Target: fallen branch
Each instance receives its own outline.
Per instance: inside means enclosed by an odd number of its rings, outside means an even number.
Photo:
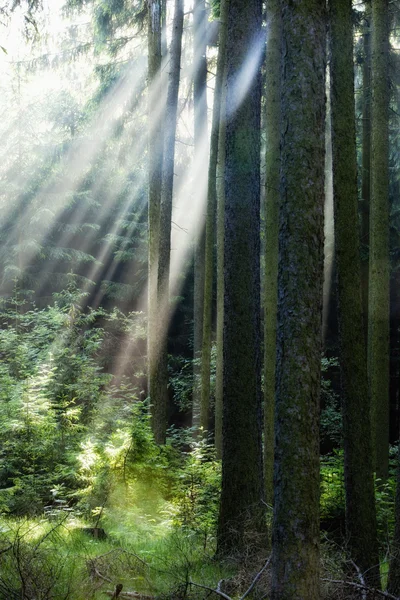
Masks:
[[[208,586],[191,581],[189,581],[189,584],[209,591],[212,592],[226,600],[232,600],[232,598],[221,591],[217,589],[212,588]]]
[[[341,580],[336,580],[325,578],[323,578],[322,581],[335,584],[348,586],[353,587],[360,590],[364,590],[369,593],[380,596],[389,600],[400,600],[400,597],[393,595],[386,591],[382,591],[375,588],[371,588],[365,585],[349,581]]]
[[[119,593],[118,598],[125,598],[129,599],[133,598],[137,600],[155,600],[155,596],[151,596],[139,593],[140,592],[123,592],[123,591]],[[115,591],[108,590],[104,592],[111,597],[112,599],[115,594]]]
[[[350,561],[352,565],[353,565],[357,572],[358,577],[360,582],[363,586],[366,586],[366,583],[362,573],[360,569],[356,563],[353,562],[355,561]],[[362,600],[367,600],[367,594],[368,594],[367,590],[363,590],[361,596],[362,594]]]
[[[271,555],[270,555],[262,568],[256,575],[247,591],[244,594],[240,599],[240,600],[244,600],[252,591],[258,582],[262,575],[269,565],[269,564],[271,560]]]
[[[271,555],[269,557],[260,571],[257,573],[248,589],[246,591],[240,598],[239,600],[244,600],[251,593],[258,582],[262,575],[269,565],[271,560]],[[216,588],[212,588],[208,586],[191,581],[189,582],[190,584],[200,588],[205,589],[217,595],[226,600],[232,600],[232,598],[220,590],[220,587],[223,581],[222,579],[218,584]]]

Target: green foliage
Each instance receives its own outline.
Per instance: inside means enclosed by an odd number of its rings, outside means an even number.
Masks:
[[[211,446],[204,442],[198,442],[188,455],[184,466],[179,473],[179,480],[175,502],[177,507],[177,511],[174,521],[175,525],[190,535],[199,536],[202,540],[205,548],[210,537],[214,536],[216,531],[220,492],[221,472],[221,463],[215,459],[215,449]]]
[[[96,362],[95,357],[99,351],[104,333],[101,328],[90,327],[96,318],[94,310],[84,314],[79,307],[81,295],[71,288],[58,296],[54,305],[41,310],[32,305],[28,306],[16,296],[3,304],[0,314],[1,325],[0,332],[0,375],[4,383],[0,392],[0,431],[4,442],[0,450],[0,506],[2,510],[20,514],[34,514],[43,510],[43,505],[58,503],[62,489],[64,494],[80,485],[76,475],[77,465],[76,455],[85,426],[104,393],[103,388],[110,379]]]
[[[62,522],[44,527],[37,524],[21,522],[12,528],[2,528],[0,535],[0,600],[8,600],[16,598],[23,598],[27,600],[54,600],[58,598],[68,599],[73,597],[78,598],[72,592],[76,559],[71,557],[68,561],[60,560],[60,545],[63,541],[61,536]]]
[[[174,392],[174,401],[181,411],[188,411],[192,406],[192,401],[193,387],[196,386],[200,389],[201,381],[201,358],[194,359],[181,356],[169,356],[170,384]],[[216,346],[214,343],[211,348],[210,367],[210,406],[213,407],[215,398],[216,362]]]
[[[334,521],[339,518],[343,518],[345,507],[344,484],[343,450],[335,450],[332,454],[321,457],[321,467],[320,471],[321,481],[320,513],[322,522]]]
[[[335,450],[332,454],[321,457],[321,487],[320,508],[321,522],[331,530],[341,529],[341,533],[344,534],[345,497],[344,484],[344,455],[343,450]],[[375,483],[375,490],[377,515],[378,537],[382,548],[386,548],[393,536],[395,512],[394,507],[395,500],[396,480],[397,448],[392,447],[390,451],[390,475],[387,482],[383,483],[377,479]]]

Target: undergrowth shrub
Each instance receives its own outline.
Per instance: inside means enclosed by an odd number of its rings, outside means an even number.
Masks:
[[[0,532],[0,600],[16,600],[22,598],[26,600],[67,600],[72,597],[72,589],[75,578],[74,573],[77,561],[70,555],[69,560],[60,560],[60,542],[63,546],[63,541],[60,534],[61,522],[44,531],[36,525],[26,522],[19,525],[13,530],[4,531]]]
[[[4,441],[0,449],[0,512],[18,515],[40,514],[45,507],[48,512],[68,509],[80,502],[83,508],[86,497],[93,496],[88,505],[103,506],[110,487],[109,481],[111,471],[124,479],[129,464],[135,464],[138,472],[156,451],[148,424],[148,408],[139,398],[138,377],[133,382],[122,375],[116,381],[103,370],[105,352],[111,349],[110,337],[116,338],[116,331],[140,338],[142,318],[132,315],[128,318],[117,311],[82,309],[85,295],[75,289],[72,282],[66,291],[55,295],[54,304],[39,310],[32,302],[22,301],[18,295],[0,305],[0,376],[4,382],[0,390],[0,435]],[[100,324],[111,323],[111,335]]]
[[[210,540],[215,536],[218,515],[221,479],[221,462],[216,460],[214,447],[202,441],[194,445],[192,452],[188,453],[185,464],[180,471],[175,501],[177,511],[173,523],[188,534],[200,537],[205,548]]]

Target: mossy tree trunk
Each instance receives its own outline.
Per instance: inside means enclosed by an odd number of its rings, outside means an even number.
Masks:
[[[171,239],[171,224],[174,174],[175,142],[177,119],[178,96],[180,79],[182,38],[184,13],[184,0],[175,0],[175,10],[169,60],[169,69],[168,88],[165,115],[165,132],[160,217],[158,275],[158,337],[159,341],[158,352],[158,366],[160,386],[160,391],[162,402],[159,411],[159,438],[165,441],[167,423],[168,377],[168,335],[169,313],[169,282]]]
[[[201,413],[200,424],[203,430],[208,430],[210,390],[210,377],[212,330],[212,310],[213,288],[214,256],[215,233],[217,201],[217,171],[222,91],[223,76],[225,60],[226,28],[222,25],[220,29],[216,76],[214,91],[213,110],[210,146],[210,154],[208,176],[207,210],[206,221],[205,260],[204,312],[203,317],[202,351],[201,370]],[[222,13],[225,9],[221,2],[221,20],[224,18]]]
[[[206,28],[207,20],[205,4],[205,0],[194,0],[193,19],[194,61],[196,65],[193,84],[194,124],[194,194],[196,203],[203,202],[202,182],[204,178],[204,169],[206,169],[205,150],[207,135],[207,57]],[[201,389],[200,382],[201,368],[200,364],[202,346],[204,301],[205,265],[205,229],[203,223],[200,223],[197,235],[194,257],[194,296],[193,319],[194,323],[193,336],[194,375],[193,398],[193,425],[204,430],[208,430],[208,416],[203,415],[201,404]]]
[[[280,176],[280,74],[281,52],[281,16],[279,0],[268,0],[266,5],[267,13],[266,91],[266,172],[265,211],[265,263],[264,344],[265,348],[264,367],[264,469],[266,500],[271,506],[273,502],[274,425],[275,387],[276,343],[277,300],[278,256],[279,213],[280,194],[279,190]]]
[[[226,74],[225,189],[224,291],[223,426],[222,487],[218,531],[217,552],[221,555],[239,554],[259,541],[257,534],[264,531],[263,482],[261,437],[260,334],[260,266],[259,262],[260,230],[260,121],[261,87],[260,69],[256,67],[253,78],[245,91],[237,84],[238,76],[246,66],[249,51],[261,57],[260,45],[262,41],[261,20],[262,0],[229,0],[227,18]]]
[[[363,323],[363,315],[358,224],[358,203],[353,52],[352,0],[330,0],[330,46],[331,52],[330,69],[334,205],[340,351],[340,362],[342,394],[346,512],[346,529],[349,549],[353,560],[365,575],[365,579],[374,587],[380,587],[379,562],[371,440],[370,404],[368,400],[367,357]]]
[[[272,600],[317,600],[319,596],[319,414],[323,291],[325,110],[326,16],[325,3],[318,0],[305,0],[298,2],[282,0],[282,54],[281,103],[282,125],[281,148],[281,190],[279,243],[276,407],[275,408],[275,444]]]
[[[388,200],[389,178],[389,146],[388,129],[389,95],[388,67],[389,45],[388,0],[375,0],[372,4],[372,102],[371,106],[372,126],[371,132],[372,144],[370,228],[369,285],[368,361],[372,419],[373,452],[375,459],[376,476],[382,480],[386,480],[388,475],[389,438],[389,204]]]
[[[165,437],[165,397],[163,391],[163,385],[158,358],[159,337],[158,330],[158,308],[157,293],[159,246],[160,209],[162,177],[163,147],[163,130],[161,120],[153,117],[159,113],[161,65],[161,32],[162,28],[161,17],[162,9],[161,0],[149,0],[148,5],[148,87],[149,91],[148,110],[149,126],[148,159],[149,163],[148,220],[149,235],[148,240],[148,364],[148,393],[150,397],[153,432],[157,443],[164,443]]]
[[[371,23],[371,0],[366,0],[365,5],[363,43],[363,58],[362,73],[363,83],[362,134],[362,176],[361,205],[360,209],[361,221],[360,233],[361,239],[361,272],[364,328],[366,340],[368,339],[368,290],[369,268],[368,254],[369,252],[369,215],[371,191],[371,37],[370,33]]]

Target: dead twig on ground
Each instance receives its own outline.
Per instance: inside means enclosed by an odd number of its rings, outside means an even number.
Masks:
[[[239,600],[245,600],[253,590],[255,586],[256,586],[262,575],[268,567],[271,560],[271,556],[269,556],[262,568],[256,575],[253,579],[252,582],[246,591],[240,598]],[[220,588],[223,581],[222,579],[218,584],[216,588],[212,588],[208,586],[191,581],[189,583],[194,586],[210,591],[217,595],[226,600],[233,600],[230,596],[222,592]]]
[[[140,592],[126,592],[120,591],[122,592],[119,592],[118,598],[124,598],[131,599],[133,598],[137,600],[155,600],[155,596],[151,596],[139,593]],[[108,590],[104,592],[112,598],[110,599],[115,598],[115,591]]]
[[[375,588],[371,588],[363,584],[350,581],[342,580],[336,580],[327,578],[323,578],[322,581],[339,585],[345,586],[349,586],[371,594],[385,598],[388,600],[400,600],[400,597],[392,594],[386,591],[382,591]]]

